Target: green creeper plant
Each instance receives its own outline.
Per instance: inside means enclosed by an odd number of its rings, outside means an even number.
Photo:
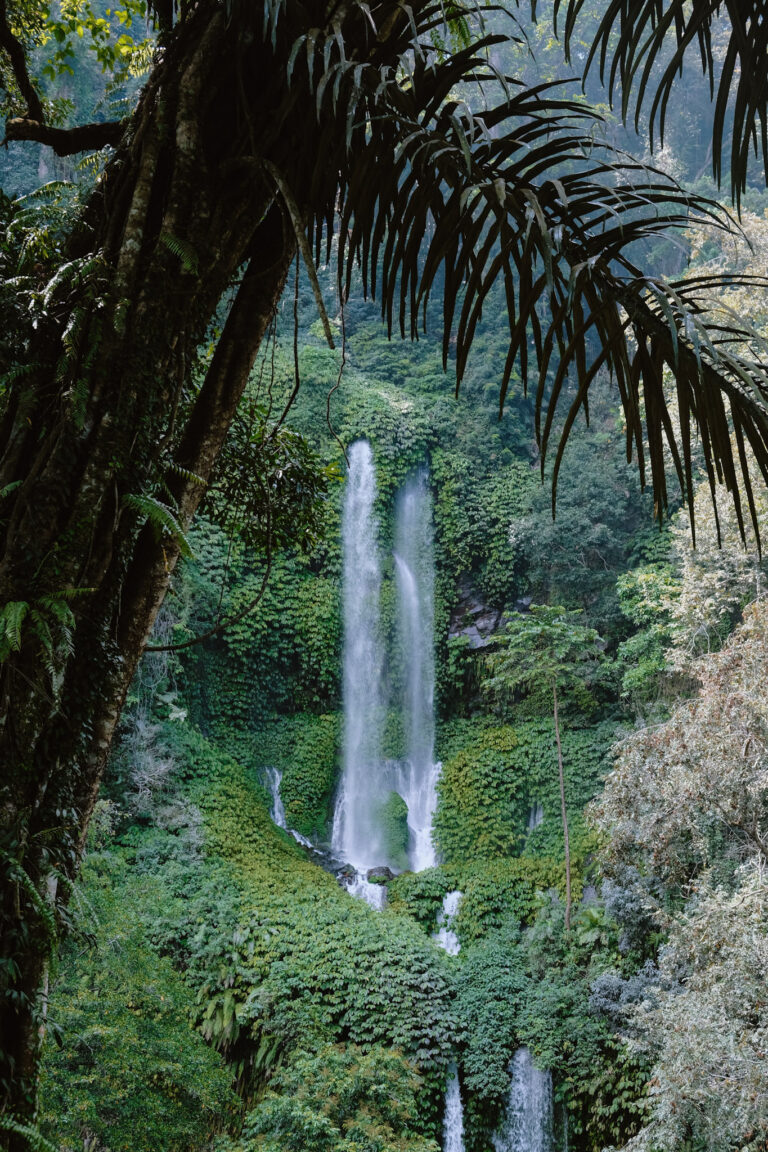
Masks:
[[[571,865],[560,724],[560,694],[572,694],[583,702],[589,697],[587,685],[601,655],[600,638],[597,632],[579,623],[580,613],[570,612],[559,606],[534,605],[529,612],[515,615],[508,624],[505,634],[500,638],[498,651],[490,657],[492,676],[485,686],[485,690],[503,704],[511,700],[522,690],[533,696],[551,696],[557,748],[566,876],[565,929],[570,931],[571,893]]]

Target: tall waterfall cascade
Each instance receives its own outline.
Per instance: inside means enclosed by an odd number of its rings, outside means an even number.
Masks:
[[[510,1065],[511,1083],[504,1122],[493,1138],[494,1152],[553,1152],[553,1094],[551,1073],[535,1068],[529,1048],[521,1047],[515,1054]]]
[[[344,743],[342,776],[334,815],[332,850],[339,859],[352,864],[356,874],[346,886],[379,908],[385,893],[380,886],[367,883],[366,874],[371,868],[392,865],[380,814],[389,795],[398,793],[407,807],[409,869],[419,871],[437,864],[431,835],[440,765],[434,759],[434,567],[431,493],[426,468],[410,477],[398,496],[395,511],[394,571],[397,589],[397,659],[395,680],[403,688],[396,701],[402,716],[405,744],[403,760],[385,762],[382,755],[382,733],[387,704],[382,683],[385,655],[380,622],[382,572],[375,510],[376,490],[375,466],[370,445],[364,439],[351,445],[342,524],[344,631]]]
[[[434,760],[435,729],[434,720],[434,571],[432,505],[426,469],[422,469],[408,480],[398,496],[396,508],[395,567],[398,597],[399,640],[403,675],[402,711],[406,741],[406,758],[394,786],[407,804],[409,836],[408,856],[411,869],[416,872],[436,865],[436,856],[432,841],[432,826],[437,800],[436,786],[441,767]]]
[[[385,712],[382,685],[383,654],[379,609],[381,582],[377,519],[374,510],[376,495],[375,465],[370,444],[362,439],[349,447],[349,468],[342,520],[344,649],[343,676],[344,729],[343,734],[343,771],[335,809],[332,836],[332,849],[339,858],[352,864],[359,874],[384,862],[383,835],[376,818],[383,794],[382,765],[382,730]]]

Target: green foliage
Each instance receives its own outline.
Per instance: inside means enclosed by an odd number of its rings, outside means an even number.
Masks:
[[[251,1067],[255,1055],[273,1045],[273,1061],[310,1033],[327,1040],[400,1047],[427,1074],[439,1077],[450,1055],[453,1024],[445,959],[410,921],[389,912],[379,915],[344,892],[333,878],[308,861],[303,851],[274,826],[241,768],[189,729],[176,729],[174,751],[187,774],[191,772],[190,793],[205,818],[207,851],[212,858],[203,877],[195,864],[174,878],[174,888],[185,896],[173,909],[181,920],[164,928],[160,938],[182,964],[198,994],[210,1039]],[[217,906],[222,884],[234,893],[215,914],[203,911]],[[145,856],[145,867],[156,866]]]
[[[445,864],[458,867],[477,857],[514,856],[521,852],[557,859],[562,856],[562,834],[553,719],[541,716],[508,725],[496,725],[491,719],[457,720],[443,726],[438,750],[444,764],[438,787],[439,801],[434,823],[435,840]],[[589,850],[581,809],[595,795],[608,768],[608,755],[617,730],[610,720],[589,724],[585,717],[569,715],[567,728],[561,734],[569,818],[575,855],[581,841],[584,851]],[[536,828],[528,829],[529,816],[537,804],[543,807],[543,820]]]
[[[479,1102],[499,1101],[509,1089],[509,1063],[518,1045],[518,1020],[530,990],[530,982],[527,976],[525,951],[514,923],[507,922],[507,927],[494,933],[480,946],[470,947],[467,951],[457,978],[457,1009],[465,1031],[466,1041],[462,1059],[465,1085]]]
[[[205,1148],[212,1134],[233,1122],[239,1109],[224,1062],[190,1026],[195,997],[167,958],[158,957],[148,945],[147,926],[153,912],[162,902],[161,890],[153,878],[128,873],[121,859],[108,854],[89,858],[84,877],[92,928],[85,944],[70,943],[61,964],[61,974],[52,991],[50,1013],[56,1044],[48,1043],[42,1075],[43,1131],[64,1152],[81,1148],[85,1133],[115,1152],[152,1152],[159,1147],[174,1152]]]
[[[236,1143],[237,1152],[433,1152],[438,1152],[438,1143],[424,1135],[419,1115],[419,1096],[426,1089],[423,1081],[399,1052],[375,1046],[368,1049],[353,1045],[325,1045],[297,1056],[276,1074],[265,1097],[246,1119],[242,1139]]]
[[[288,825],[308,837],[321,841],[326,839],[331,811],[330,807],[336,782],[340,739],[340,717],[336,713],[316,716],[310,713],[302,713],[295,717],[282,717],[259,727],[252,733],[240,734],[221,725],[217,727],[217,743],[256,769],[274,767],[282,771],[281,792]]]
[[[444,868],[434,867],[417,873],[403,872],[388,884],[388,906],[392,911],[409,915],[429,933],[434,932],[437,915],[441,907],[444,896],[450,889],[451,885]]]
[[[519,743],[516,731],[508,726],[496,727],[474,724],[461,726],[458,731],[467,733],[469,739],[452,755],[443,752],[443,769],[438,786],[439,804],[434,823],[434,841],[445,863],[460,863],[475,856],[514,855],[522,845],[529,802],[523,778],[514,769],[514,751]]]
[[[381,804],[377,816],[377,823],[382,832],[386,858],[391,861],[393,867],[404,870],[408,865],[408,851],[409,837],[407,804],[397,792],[390,792]]]
[[[559,858],[537,858],[521,857],[516,859],[483,861],[481,865],[468,864],[457,874],[463,897],[453,925],[462,943],[470,944],[478,942],[510,923],[531,924],[542,905],[546,893],[552,891],[564,897],[565,879],[564,865]],[[580,884],[577,872],[574,885],[576,899],[580,894]]]
[[[553,690],[557,689],[558,696],[573,692],[582,708],[589,706],[590,697],[585,687],[595,678],[601,655],[600,638],[595,630],[584,626],[578,613],[568,612],[560,606],[532,605],[528,612],[514,614],[508,621],[503,634],[497,638],[498,648],[489,659],[491,677],[484,685],[485,691],[503,706],[514,700],[520,691],[527,693],[540,705],[552,706]]]
[[[178,545],[182,556],[189,557],[193,554],[188,540],[178,521],[175,511],[168,505],[153,496],[147,495],[129,495],[123,497],[123,503],[138,513],[151,525],[158,538],[167,535]]]
[[[30,1149],[34,1152],[61,1152],[57,1148],[42,1136],[38,1128],[29,1125],[16,1120],[10,1116],[0,1116],[0,1131],[22,1138]]]

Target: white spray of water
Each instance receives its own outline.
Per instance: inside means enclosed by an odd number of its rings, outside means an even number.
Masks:
[[[464,1152],[463,1131],[464,1133],[463,1110],[456,1064],[449,1064],[445,1096],[443,1131],[443,1152]],[[460,948],[459,940],[451,926],[462,898],[461,891],[453,891],[446,894],[443,901],[442,909],[437,918],[438,931],[434,936],[436,944],[452,955],[458,955]]]
[[[398,626],[403,675],[402,711],[406,741],[406,760],[399,767],[393,787],[404,799],[408,808],[409,846],[409,866],[417,872],[436,865],[436,856],[432,840],[432,826],[437,800],[436,788],[441,766],[434,759],[435,728],[434,723],[434,567],[431,493],[426,469],[421,469],[408,479],[397,498],[395,568],[398,596]]]
[[[300,845],[309,848],[313,847],[311,841],[295,830],[288,827],[286,819],[285,809],[281,796],[282,771],[273,767],[267,767],[266,773],[272,799],[270,815],[276,826],[289,832]]]
[[[376,491],[375,469],[371,445],[362,439],[349,447],[349,468],[343,512],[343,575],[344,643],[343,693],[344,709],[343,770],[334,816],[331,848],[339,858],[352,864],[359,873],[383,863],[382,835],[375,816],[381,801],[381,737],[384,711],[382,697],[382,653],[379,622],[379,602],[381,582],[377,521],[374,514]]]
[[[493,1138],[493,1145],[496,1152],[553,1152],[553,1098],[551,1073],[535,1068],[529,1049],[522,1047],[516,1052],[510,1065],[511,1083],[504,1121],[499,1131]]]
[[[449,1066],[446,1087],[442,1148],[444,1152],[464,1152],[464,1136],[463,1110],[457,1068],[453,1063]]]
[[[449,955],[458,955],[460,948],[458,937],[453,928],[453,923],[463,895],[460,891],[451,891],[444,896],[442,908],[437,917],[438,930],[434,938],[439,947],[443,948]]]

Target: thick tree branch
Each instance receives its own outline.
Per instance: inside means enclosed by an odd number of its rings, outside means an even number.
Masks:
[[[56,128],[45,124],[37,119],[20,117],[11,119],[6,122],[6,133],[4,143],[11,141],[35,141],[51,147],[58,156],[66,156],[85,151],[95,151],[107,146],[117,146],[123,134],[125,127],[125,121],[112,121],[101,123],[92,123],[68,129]]]
[[[8,22],[6,0],[0,0],[0,46],[9,56],[13,73],[22,96],[27,103],[27,114],[32,120],[42,122],[44,118],[42,103],[32,83],[27,67],[26,54],[22,45],[11,30]]]

